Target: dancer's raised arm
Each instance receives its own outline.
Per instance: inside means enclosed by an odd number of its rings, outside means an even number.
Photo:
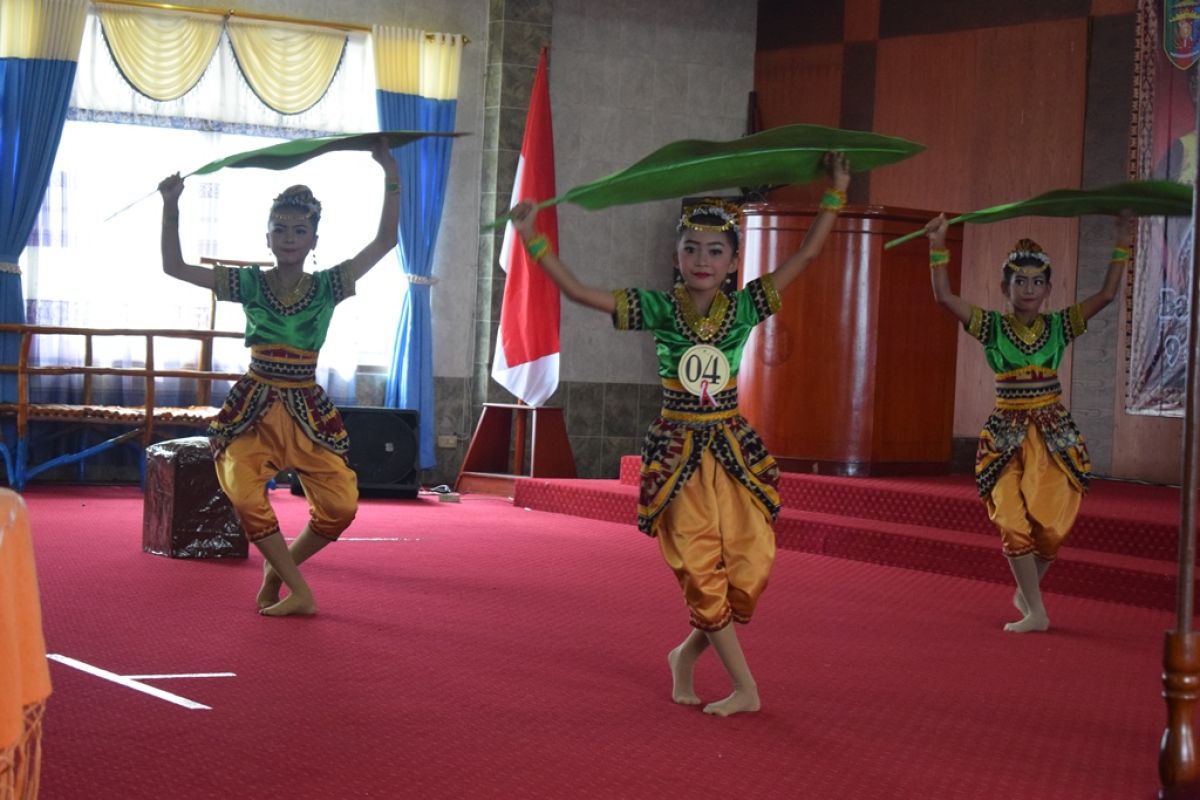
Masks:
[[[384,175],[384,199],[377,231],[375,238],[362,249],[351,261],[350,268],[356,281],[361,278],[397,245],[397,231],[400,209],[400,187],[397,164],[386,139],[381,136],[372,150],[372,156],[382,167]]]
[[[179,235],[179,199],[184,187],[184,180],[178,172],[161,180],[158,189],[163,199],[161,242],[162,263],[164,272],[170,276],[212,291],[214,283],[212,268],[186,263],[183,258]]]
[[[771,274],[775,288],[780,292],[800,275],[821,250],[846,200],[846,191],[850,181],[849,162],[845,154],[831,151],[825,154],[824,162],[831,179],[831,187],[825,193],[820,205],[820,210],[800,247],[775,270]]]
[[[929,255],[931,283],[935,300],[944,308],[954,315],[961,323],[966,324],[970,321],[972,305],[952,291],[946,267],[949,263],[950,255],[945,245],[945,241],[948,224],[944,213],[928,222],[925,227],[925,232],[929,240]]]
[[[1079,302],[1081,313],[1084,319],[1088,320],[1111,303],[1119,292],[1124,279],[1126,268],[1132,255],[1132,238],[1136,219],[1132,213],[1126,212],[1116,218],[1115,242],[1102,288],[1096,293]]]
[[[574,302],[611,314],[615,309],[615,300],[611,291],[587,284],[578,279],[552,249],[547,238],[536,230],[535,224],[536,212],[530,202],[521,202],[512,209],[511,218],[514,226],[530,256],[536,261],[566,297]]]

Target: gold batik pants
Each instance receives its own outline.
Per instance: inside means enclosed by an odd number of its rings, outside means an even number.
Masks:
[[[706,448],[696,470],[659,517],[657,537],[664,558],[677,577],[690,612],[691,625],[705,631],[720,630],[731,620],[748,622],[767,583],[776,552],[774,534],[768,517],[742,485],[728,474]]]
[[[1003,552],[1006,556],[1015,557],[1033,552],[1043,559],[1052,560],[1072,527],[1080,507],[1082,494],[1072,483],[1068,475],[1050,453],[1037,427],[1031,424],[1020,448],[1002,470],[990,494],[985,500],[989,516],[1001,532]]]
[[[340,456],[314,442],[287,412],[282,402],[273,403],[251,429],[236,437],[215,460],[218,481],[239,515],[244,532],[250,541],[257,541],[279,532],[279,524],[267,496],[267,483],[282,470],[292,468],[300,478],[310,507],[310,527],[317,535],[334,540],[350,525],[356,515],[358,494],[356,475]]]

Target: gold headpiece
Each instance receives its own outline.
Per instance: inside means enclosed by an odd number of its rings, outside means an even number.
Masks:
[[[274,199],[271,207],[270,220],[289,220],[297,217],[310,220],[314,228],[319,221],[321,212],[321,204],[315,197],[309,188],[303,185],[295,185],[286,189]]]
[[[1050,259],[1036,242],[1030,239],[1021,239],[1015,244],[1013,249],[1008,255],[1002,267],[1011,270],[1014,274],[1027,275],[1036,275],[1044,273],[1050,266]],[[1038,263],[1017,264],[1016,261],[1034,261]]]
[[[714,232],[726,232],[732,230],[736,235],[740,233],[739,227],[740,207],[736,204],[716,198],[706,198],[695,204],[685,206],[676,230],[681,233],[685,228],[699,231]],[[697,222],[693,220],[700,217],[713,217],[723,221],[719,224],[709,224]]]

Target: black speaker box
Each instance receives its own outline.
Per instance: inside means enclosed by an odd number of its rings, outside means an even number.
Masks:
[[[366,497],[393,497],[416,498],[419,489],[418,470],[418,414],[417,410],[359,406],[339,408],[350,439],[349,466],[356,471],[360,495]],[[300,484],[293,474],[291,485],[292,494],[303,494]]]

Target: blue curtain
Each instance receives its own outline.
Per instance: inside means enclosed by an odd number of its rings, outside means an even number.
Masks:
[[[40,208],[62,132],[77,64],[73,61],[11,58],[0,58],[0,264],[16,265],[24,249]],[[0,323],[25,323],[24,300],[20,273],[7,270],[0,272]],[[16,334],[0,334],[0,363],[16,364],[20,339]],[[0,378],[0,400],[11,403],[16,397],[16,377],[4,373]]]
[[[432,330],[429,282],[420,280],[430,276],[443,206],[450,161],[452,138],[431,136],[395,150],[402,188],[398,254],[405,273],[415,277],[404,296],[388,379],[385,401],[389,407],[416,409],[419,413],[419,468],[428,469],[435,465]],[[376,95],[380,127],[385,130],[422,130],[448,132],[453,130],[457,101],[430,99],[414,95],[379,90]]]

